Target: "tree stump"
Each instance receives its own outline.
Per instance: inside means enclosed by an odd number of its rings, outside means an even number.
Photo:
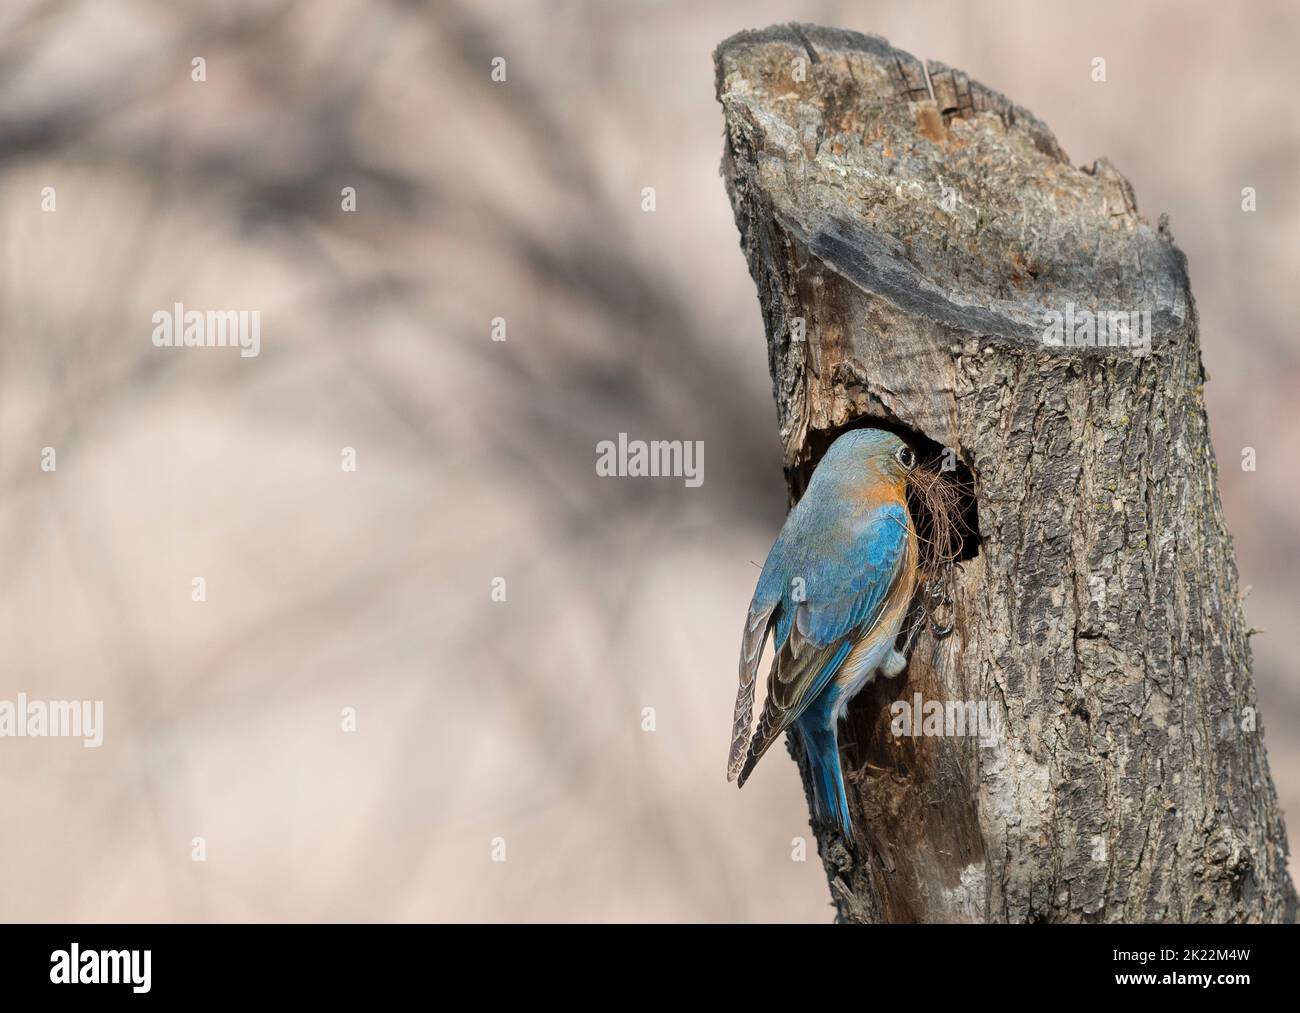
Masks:
[[[725,114],[724,176],[765,324],[787,480],[796,499],[822,452],[843,429],[866,423],[892,428],[948,459],[973,485],[976,523],[954,581],[955,629],[945,640],[923,632],[903,677],[878,681],[856,699],[841,738],[857,842],[848,850],[829,827],[814,826],[840,921],[1295,921],[1298,902],[1288,875],[1285,834],[1266,760],[1231,542],[1223,520],[1203,400],[1197,320],[1184,260],[1163,217],[1155,229],[1139,214],[1130,184],[1106,161],[1075,169],[1042,121],[955,69],[896,50],[880,37],[791,24],[733,36],[715,52],[717,95]],[[916,725],[930,702],[987,706],[995,735],[927,734]],[[923,703],[911,734],[897,734],[897,702],[914,703]],[[812,789],[798,743],[790,741],[811,805]]]

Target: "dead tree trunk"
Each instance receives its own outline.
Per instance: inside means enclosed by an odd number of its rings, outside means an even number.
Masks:
[[[1197,323],[1184,262],[1163,219],[1154,230],[1138,213],[1129,183],[1107,162],[1073,168],[1048,128],[1025,110],[941,63],[920,61],[876,37],[793,24],[734,36],[715,53],[717,93],[725,114],[724,176],[764,317],[788,482],[796,497],[821,452],[844,427],[872,419],[947,449],[974,484],[979,530],[955,580],[956,629],[945,641],[924,633],[906,674],[859,695],[842,738],[857,840],[855,857],[825,828],[815,827],[833,898],[842,921],[1295,921],[1298,902],[1286,870],[1286,839],[1264,751],[1231,543],[1223,521],[1203,400]],[[934,700],[988,704],[997,729],[988,744],[961,734],[898,736],[891,703]],[[1148,312],[1150,352],[1140,354],[1142,316],[1126,347],[1087,347],[1087,319]],[[1066,318],[1064,332],[1048,333],[1054,311]],[[1102,342],[1124,337],[1117,318]]]

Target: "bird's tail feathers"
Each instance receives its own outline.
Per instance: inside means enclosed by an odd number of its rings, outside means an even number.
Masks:
[[[800,730],[813,779],[815,806],[819,818],[838,827],[845,841],[852,842],[854,837],[844,784],[837,740],[834,728],[806,727],[801,725]]]

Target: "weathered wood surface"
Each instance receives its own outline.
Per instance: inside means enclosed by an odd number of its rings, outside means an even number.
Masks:
[[[841,921],[1293,921],[1297,916],[1283,826],[1267,766],[1231,544],[1223,521],[1204,407],[1197,324],[1185,262],[1164,221],[1154,228],[1138,213],[1132,188],[1108,162],[1075,169],[1043,122],[957,70],[895,50],[880,38],[808,26],[780,26],[727,39],[715,53],[717,93],[725,114],[724,177],[762,308],[788,479],[795,496],[838,427],[867,418],[897,425],[953,450],[975,481],[981,544],[956,578],[957,630],[944,642],[923,634],[906,675],[862,693],[851,712],[845,757],[858,840],[855,857],[825,828],[814,828]],[[891,734],[889,704],[921,692],[925,700],[988,701],[1000,726],[992,745],[957,736],[902,738]],[[1150,349],[1048,347],[1044,313],[1076,309],[1150,312]]]

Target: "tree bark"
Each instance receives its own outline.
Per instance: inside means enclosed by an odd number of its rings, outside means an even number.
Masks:
[[[955,576],[955,630],[944,640],[923,632],[904,675],[860,693],[841,738],[857,846],[847,850],[830,828],[814,826],[840,921],[1295,921],[1297,910],[1282,822],[1264,751],[1231,542],[1224,525],[1203,400],[1197,321],[1183,258],[1163,217],[1155,229],[1137,211],[1131,186],[1107,161],[1075,169],[1043,122],[959,71],[894,49],[881,38],[794,24],[733,36],[715,52],[717,93],[727,124],[722,171],[762,309],[789,488],[797,498],[820,454],[843,428],[871,420],[951,451],[974,484],[979,539]],[[1044,339],[1050,312],[1066,313],[1149,311],[1150,348],[1053,346]],[[963,735],[896,735],[896,701],[912,702],[985,702],[996,724],[989,742]],[[811,801],[807,764],[791,741]]]

